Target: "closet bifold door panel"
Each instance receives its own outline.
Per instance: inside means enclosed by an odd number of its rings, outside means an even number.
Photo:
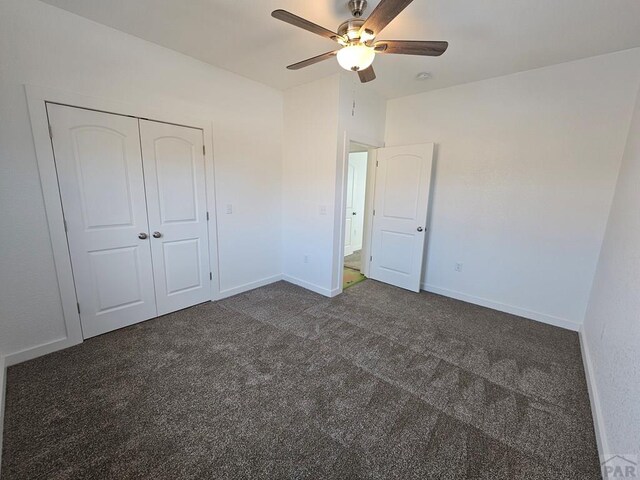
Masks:
[[[52,134],[52,141],[71,260],[84,339],[157,316],[143,170],[140,146],[138,119],[48,103],[47,108]]]
[[[203,150],[203,132],[199,129],[139,119],[151,246],[158,315],[166,314],[210,299],[210,281],[205,174],[205,164]]]

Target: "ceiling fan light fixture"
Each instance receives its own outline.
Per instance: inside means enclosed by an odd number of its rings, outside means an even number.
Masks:
[[[375,52],[373,48],[362,44],[353,44],[345,47],[338,51],[337,58],[339,65],[346,70],[353,71],[358,71],[366,69],[372,64],[375,57]]]

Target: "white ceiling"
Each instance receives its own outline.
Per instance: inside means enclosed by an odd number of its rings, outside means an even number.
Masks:
[[[367,86],[390,98],[478,80],[640,46],[640,0],[415,0],[380,34],[379,39],[447,40],[451,44],[444,56],[435,58],[378,54],[374,64],[378,78]],[[334,58],[295,72],[286,70],[286,65],[335,49],[333,42],[271,18],[270,11],[283,8],[333,30],[350,15],[344,0],[44,0],[47,3],[274,87],[284,89],[339,72],[340,68]],[[414,76],[422,71],[431,72],[432,80],[416,81]],[[380,1],[372,0],[366,14]]]

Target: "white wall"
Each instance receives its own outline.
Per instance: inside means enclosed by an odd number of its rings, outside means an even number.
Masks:
[[[283,269],[286,279],[325,295],[330,295],[332,290],[333,236],[336,168],[337,163],[340,77],[336,75],[288,90],[284,95],[283,181]]]
[[[0,350],[0,475],[1,477],[2,456],[3,434],[4,415],[5,409],[5,396],[6,390],[5,386],[6,382],[6,369],[4,356]]]
[[[640,153],[640,94],[635,105],[635,110],[617,183],[616,191],[597,268],[582,334],[590,377],[592,399],[596,407],[596,420],[602,442],[601,454],[640,454],[640,430],[637,423],[640,418]]]
[[[426,289],[540,320],[576,329],[583,320],[633,107],[633,99],[640,80],[640,49],[635,49],[388,101],[385,141],[389,145],[435,142],[436,146],[433,198],[423,284]],[[463,262],[463,272],[453,271],[456,262]]]
[[[360,84],[355,74],[339,74],[287,90],[284,95],[283,180],[283,270],[285,279],[330,297],[341,291],[340,255],[343,251],[344,212],[343,201],[345,195],[349,140],[371,145],[383,144],[385,102],[364,85]]]
[[[214,153],[218,206],[219,257],[221,290],[228,290],[281,274],[281,173],[282,99],[281,92],[34,0],[1,0],[0,5],[0,203],[0,249],[0,347],[6,355],[65,337],[65,332],[23,84],[30,84],[128,103],[159,112],[178,110],[189,116],[211,120],[214,124]],[[224,214],[226,204],[233,204],[233,215]]]
[[[383,146],[385,133],[386,107],[387,103],[385,99],[376,94],[372,89],[371,84],[362,84],[356,74],[346,72],[341,75],[340,84],[340,119],[342,131],[346,133],[350,140],[365,146]],[[346,147],[348,152],[349,147],[347,143]]]

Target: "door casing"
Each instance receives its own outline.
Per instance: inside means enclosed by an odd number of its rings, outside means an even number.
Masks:
[[[350,146],[353,143],[367,147],[367,157],[366,180],[363,231],[363,242],[361,250],[362,262],[361,272],[368,277],[369,262],[368,262],[371,240],[371,231],[373,203],[373,197],[375,182],[375,172],[376,150],[385,144],[372,138],[351,136],[348,131],[344,131],[342,136],[339,159],[341,166],[338,170],[336,181],[340,186],[336,200],[336,221],[334,235],[335,256],[334,261],[334,282],[330,296],[335,296],[341,294],[343,290],[344,261],[345,249],[346,203]]]

